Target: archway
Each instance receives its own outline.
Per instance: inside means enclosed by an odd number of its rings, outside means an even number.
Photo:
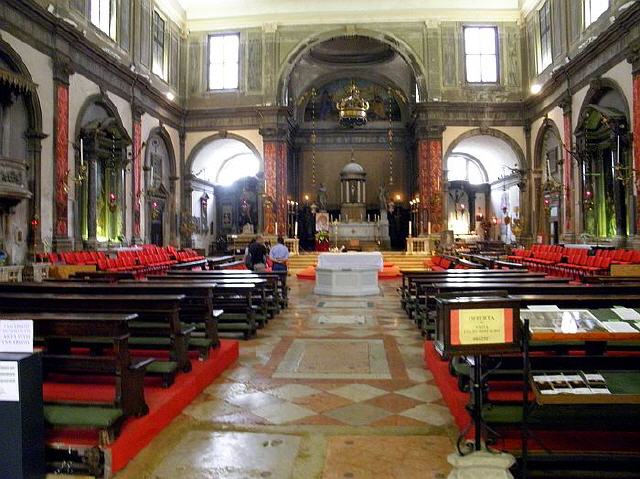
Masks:
[[[444,156],[447,185],[447,207],[446,211],[448,226],[457,235],[477,235],[488,240],[501,240],[505,242],[512,242],[522,223],[520,217],[520,198],[526,166],[524,154],[518,144],[509,136],[499,130],[491,129],[475,129],[464,133],[453,141]]]
[[[426,76],[421,63],[412,48],[403,41],[390,34],[373,30],[359,28],[354,34],[346,34],[344,30],[331,30],[319,33],[302,41],[287,57],[283,63],[277,76],[278,80],[276,92],[276,101],[282,105],[287,105],[290,79],[293,71],[302,58],[306,54],[314,47],[333,39],[346,38],[352,39],[359,37],[374,40],[388,46],[396,52],[411,69],[415,83],[415,87],[420,97],[426,97]]]
[[[8,255],[9,264],[22,264],[27,259],[29,249],[35,250],[41,244],[40,217],[40,142],[45,136],[42,132],[42,118],[40,104],[31,75],[20,57],[9,44],[0,39],[0,174],[0,233],[0,250],[4,250]]]
[[[146,220],[145,224],[146,242],[162,246],[175,243],[177,236],[176,208],[175,199],[176,165],[175,155],[169,134],[163,127],[157,127],[150,132],[146,145],[144,170],[145,174],[146,197],[145,206]]]
[[[227,134],[208,137],[196,145],[187,162],[189,173],[187,191],[190,195],[187,199],[191,207],[196,246],[208,249],[210,244],[219,235],[226,235],[259,231],[261,222],[261,199],[262,183],[256,178],[263,169],[262,157],[252,143],[237,135]]]
[[[76,151],[76,238],[85,242],[87,248],[95,248],[100,243],[121,243],[125,241],[125,221],[126,201],[125,170],[128,165],[127,148],[131,143],[131,139],[123,125],[114,104],[103,93],[88,98],[81,109],[76,126],[76,136],[79,147]]]
[[[541,236],[546,239],[552,244],[557,244],[560,240],[560,227],[566,206],[565,199],[570,196],[562,194],[563,190],[562,178],[563,174],[563,147],[559,130],[553,120],[545,119],[538,133],[535,144],[534,158],[535,170],[540,171],[540,177],[535,179],[535,183],[533,189],[536,208],[535,226],[536,236]]]
[[[634,232],[633,169],[631,163],[628,106],[626,99],[615,82],[608,80],[593,83],[582,106],[576,130],[576,157],[581,175],[583,213],[583,231],[588,238],[616,238],[621,243]]]

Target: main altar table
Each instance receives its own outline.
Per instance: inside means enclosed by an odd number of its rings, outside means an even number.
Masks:
[[[343,296],[354,296],[375,295],[379,294],[378,279],[378,272],[383,269],[383,258],[380,252],[352,252],[348,253],[323,253],[319,255],[316,273],[316,285],[313,292],[320,295]]]

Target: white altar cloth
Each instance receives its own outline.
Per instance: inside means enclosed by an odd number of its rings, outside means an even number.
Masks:
[[[334,296],[363,296],[379,294],[378,279],[378,272],[383,269],[383,258],[380,252],[368,252],[364,253],[352,252],[348,253],[321,253],[318,258],[318,265],[316,269],[316,284],[314,290],[315,294]]]
[[[318,258],[318,269],[339,270],[351,270],[374,269],[380,272],[383,268],[383,255],[379,252],[349,252],[347,253],[321,253]]]

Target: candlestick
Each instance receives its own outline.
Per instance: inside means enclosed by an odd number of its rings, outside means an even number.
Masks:
[[[83,144],[83,139],[81,137],[80,142],[80,165],[83,166],[84,164]]]
[[[275,235],[278,236],[278,224],[279,223],[275,222]]]

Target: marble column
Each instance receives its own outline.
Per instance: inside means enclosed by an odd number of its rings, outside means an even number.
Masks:
[[[277,220],[277,216],[275,212],[275,208],[277,181],[277,157],[278,143],[275,141],[263,141],[264,170],[265,188],[265,197],[263,217],[263,233],[269,235],[275,234],[275,223]]]
[[[418,158],[418,188],[420,200],[419,209],[420,225],[421,229],[420,234],[439,233],[444,229],[443,195],[443,179],[442,136],[445,126],[433,126],[426,129],[425,135],[420,135],[417,146]]]
[[[53,247],[58,251],[72,249],[72,244],[69,234],[68,190],[69,184],[69,164],[68,160],[69,150],[69,76],[73,73],[68,62],[56,57],[54,63],[54,188],[54,196]]]
[[[285,238],[287,235],[288,227],[287,204],[288,195],[287,168],[288,159],[287,156],[287,145],[285,141],[278,141],[276,149],[276,167],[277,171],[276,180],[277,185],[276,196],[276,213],[277,221],[279,226],[278,230]]]
[[[562,218],[561,241],[566,242],[571,242],[575,241],[575,237],[573,204],[573,200],[575,193],[575,186],[573,171],[573,161],[570,152],[573,147],[573,137],[572,118],[571,97],[568,95],[560,104],[563,111],[563,126],[564,146],[562,164],[563,168],[562,175]]]
[[[141,209],[142,187],[141,183],[142,165],[142,131],[141,118],[143,113],[142,109],[133,104],[132,109],[133,124],[132,125],[132,184],[132,193],[133,197],[132,206],[132,244],[142,244],[141,233]]]

